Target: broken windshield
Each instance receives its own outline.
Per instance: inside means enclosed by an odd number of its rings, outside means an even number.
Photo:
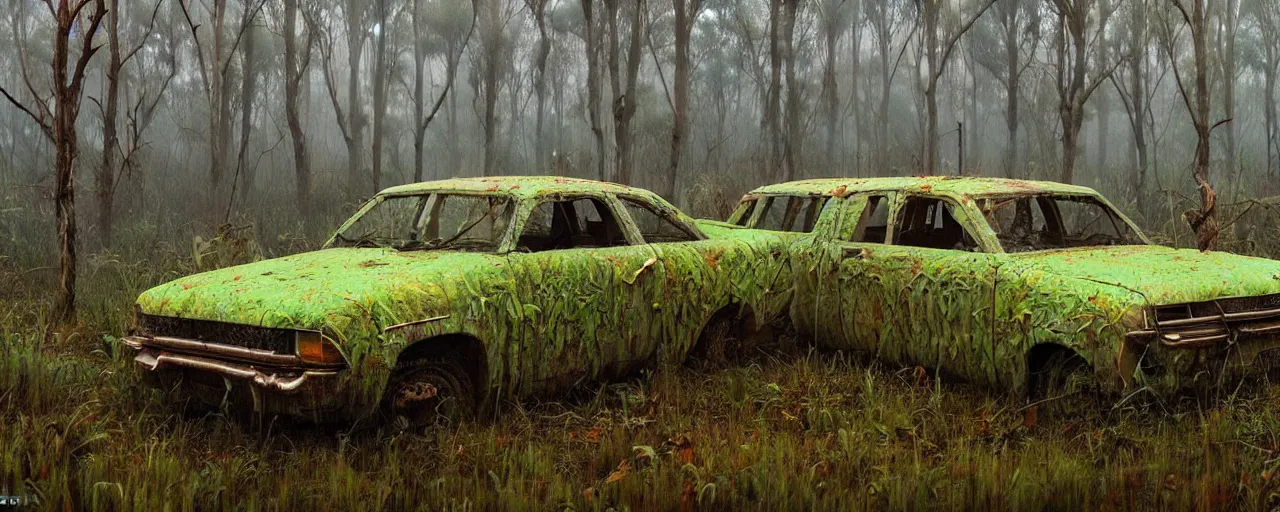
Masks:
[[[385,197],[335,236],[334,247],[385,247],[405,251],[449,248],[459,250],[494,251],[501,245],[514,212],[514,203],[506,197],[475,195],[433,193],[429,194]]]
[[[1146,243],[1136,230],[1108,206],[1093,197],[1084,195],[1061,195],[1047,194],[982,198],[978,203],[987,221],[996,234],[1001,245],[1006,252],[1013,253],[1081,247],[1123,245],[1141,245]]]

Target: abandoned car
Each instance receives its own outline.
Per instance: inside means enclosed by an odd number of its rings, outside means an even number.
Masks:
[[[766,233],[734,239],[707,239],[688,217],[651,192],[607,183],[552,177],[506,177],[449,180],[393,187],[374,196],[320,250],[192,275],[145,291],[138,299],[135,333],[124,341],[138,351],[136,363],[153,380],[210,402],[318,419],[357,418],[382,409],[420,425],[443,417],[465,418],[501,399],[559,393],[579,382],[607,380],[653,364],[683,361],[708,325],[733,322],[760,325],[786,314],[786,297],[761,284],[780,275],[781,240]]]
[[[1280,262],[1217,252],[1204,252],[1153,245],[1133,223],[1102,196],[1088,188],[1055,183],[981,178],[928,177],[808,180],[762,187],[747,194],[727,222],[715,226],[713,236],[732,238],[757,229],[791,233],[795,289],[790,315],[798,331],[825,348],[865,351],[893,363],[923,367],[1035,398],[1064,385],[1068,376],[1083,376],[1103,393],[1153,392],[1158,395],[1215,386],[1245,375],[1262,375],[1280,366]]]

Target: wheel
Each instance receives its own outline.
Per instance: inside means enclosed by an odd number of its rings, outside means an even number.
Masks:
[[[1042,416],[1055,417],[1088,412],[1091,406],[1096,406],[1096,385],[1087,362],[1077,354],[1069,350],[1059,350],[1049,355],[1040,367],[1033,371],[1029,396],[1032,404],[1040,410]]]
[[[471,420],[475,416],[476,401],[472,383],[467,373],[456,360],[447,358],[429,358],[414,360],[398,365],[389,382],[383,396],[383,407],[393,418],[404,417],[412,427],[428,426],[442,423],[455,424]]]
[[[741,355],[743,348],[741,330],[732,316],[722,315],[712,319],[700,334],[697,345],[690,354],[689,360],[704,364],[719,365],[735,359]]]

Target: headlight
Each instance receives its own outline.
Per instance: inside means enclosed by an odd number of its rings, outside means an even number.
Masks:
[[[295,347],[297,356],[305,363],[316,364],[340,364],[344,362],[344,358],[335,345],[318,331],[297,331],[295,335]]]

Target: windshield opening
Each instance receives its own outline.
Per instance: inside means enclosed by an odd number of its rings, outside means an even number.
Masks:
[[[987,221],[996,234],[1005,252],[1012,253],[1083,247],[1125,245],[1140,245],[1145,243],[1132,227],[1107,205],[1090,196],[1054,195],[984,197],[978,203]]]
[[[404,251],[411,250],[450,249],[487,252],[496,250],[501,244],[514,211],[514,203],[507,197],[436,193],[432,194],[385,197],[335,236],[335,247],[386,247]]]

